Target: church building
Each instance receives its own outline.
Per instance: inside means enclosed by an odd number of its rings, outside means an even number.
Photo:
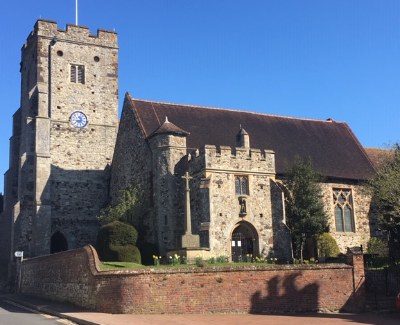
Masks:
[[[118,121],[118,45],[116,32],[100,30],[93,36],[86,27],[67,25],[66,30],[58,29],[56,21],[38,20],[22,49],[21,72],[21,105],[13,117],[13,132],[10,142],[10,168],[5,174],[4,209],[0,216],[0,261],[13,260],[13,251],[22,250],[27,258],[95,244],[99,223],[97,217],[107,201],[115,203],[122,190],[141,187],[148,210],[138,221],[137,227],[146,242],[156,245],[163,256],[182,249],[229,256],[235,261],[246,255],[291,258],[290,230],[286,225],[284,201],[285,195],[279,183],[284,179],[286,168],[298,157],[312,160],[314,166],[327,180],[321,184],[325,209],[329,216],[330,231],[343,253],[348,246],[365,245],[373,233],[375,224],[369,208],[370,199],[362,190],[360,183],[376,172],[366,152],[345,122],[295,118],[217,108],[175,104],[136,99],[126,92],[120,121]]]
[[[359,182],[374,174],[374,168],[365,151],[346,123],[332,120],[316,120],[287,117],[225,109],[165,103],[135,99],[126,93],[112,166],[110,194],[117,197],[119,190],[128,188],[133,185],[141,185],[151,203],[150,213],[144,221],[147,239],[159,246],[163,254],[182,246],[181,237],[184,233],[184,181],[182,177],[187,171],[192,178],[190,182],[191,231],[200,237],[200,246],[208,248],[211,254],[225,254],[234,257],[240,255],[291,257],[290,232],[285,223],[284,193],[279,185],[285,175],[285,171],[298,155],[305,160],[311,159],[316,170],[327,179],[321,186],[326,211],[330,218],[330,231],[343,253],[349,246],[366,245],[374,226],[369,207],[369,199],[362,190]]]

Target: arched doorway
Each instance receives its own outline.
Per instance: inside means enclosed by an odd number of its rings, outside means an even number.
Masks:
[[[247,222],[239,222],[235,227],[232,233],[231,240],[231,251],[232,261],[236,262],[243,261],[247,261],[247,255],[249,254],[254,257],[259,255],[258,240],[258,235],[256,230],[253,225]]]
[[[51,254],[59,252],[68,250],[68,245],[67,241],[65,237],[61,232],[57,231],[51,238],[51,251],[50,249]]]

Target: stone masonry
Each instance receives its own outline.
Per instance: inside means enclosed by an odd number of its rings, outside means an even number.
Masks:
[[[6,200],[2,220],[13,220],[9,239],[12,244],[9,251],[23,250],[26,257],[47,254],[58,249],[76,248],[95,241],[98,225],[96,217],[108,196],[109,171],[107,166],[111,161],[113,154],[118,125],[118,54],[117,33],[99,30],[97,35],[91,35],[87,27],[68,25],[66,30],[59,30],[55,21],[38,20],[22,49],[21,72],[21,105],[14,117],[13,135],[10,141],[10,167],[6,179]],[[70,116],[75,111],[83,112],[87,116],[88,124],[83,128],[76,128],[71,125]],[[79,67],[80,81],[74,76],[75,67]]]
[[[290,240],[287,236],[285,246],[274,245],[274,237],[285,236],[279,229],[274,228],[274,223],[283,223],[283,212],[279,214],[278,218],[274,220],[273,213],[274,209],[282,209],[283,200],[274,200],[271,194],[271,188],[275,182],[275,173],[274,152],[266,150],[262,151],[243,147],[234,148],[222,147],[218,152],[215,146],[208,145],[193,153],[189,162],[189,171],[193,178],[193,191],[192,206],[196,207],[192,213],[194,222],[193,227],[195,233],[200,233],[209,246],[212,254],[220,254],[231,255],[231,239],[233,231],[241,224],[247,224],[251,235],[254,239],[254,250],[250,253],[255,256],[268,255],[274,250],[274,254],[290,259],[291,253],[284,247],[289,247]],[[247,211],[245,215],[241,213],[241,197],[235,194],[235,175],[246,175],[248,179],[249,195],[242,196],[246,201]],[[201,231],[203,223],[209,223],[208,229]]]
[[[365,248],[367,248],[367,244],[371,236],[371,232],[377,227],[378,223],[375,215],[370,212],[370,203],[371,199],[361,185],[353,182],[344,182],[344,180],[336,182],[328,182],[321,184],[322,194],[324,201],[325,209],[328,216],[332,216],[329,220],[330,233],[336,241],[341,252],[346,252],[347,247],[359,246],[361,245]],[[340,232],[336,231],[334,215],[333,189],[342,188],[351,190],[352,207],[354,227],[355,231],[353,232]]]

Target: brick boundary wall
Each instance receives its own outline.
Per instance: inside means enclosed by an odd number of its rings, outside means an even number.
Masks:
[[[353,255],[349,261],[352,265],[340,264],[296,265],[264,265],[252,264],[248,266],[189,268],[154,268],[141,270],[119,271],[100,271],[97,253],[92,246],[51,255],[24,260],[22,266],[21,292],[57,301],[67,302],[106,313],[154,314],[211,313],[273,313],[298,311],[335,310],[356,312],[362,310],[365,304],[364,267],[361,256]]]

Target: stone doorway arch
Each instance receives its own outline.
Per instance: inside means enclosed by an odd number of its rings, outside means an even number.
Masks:
[[[51,254],[59,252],[68,250],[68,244],[66,239],[64,235],[59,231],[56,231],[51,238],[51,248],[50,250]]]
[[[236,262],[243,261],[247,261],[247,255],[250,254],[253,258],[259,255],[259,242],[258,233],[254,226],[250,223],[245,221],[239,221],[235,226],[232,231],[230,243],[231,247],[231,251],[232,261]]]

